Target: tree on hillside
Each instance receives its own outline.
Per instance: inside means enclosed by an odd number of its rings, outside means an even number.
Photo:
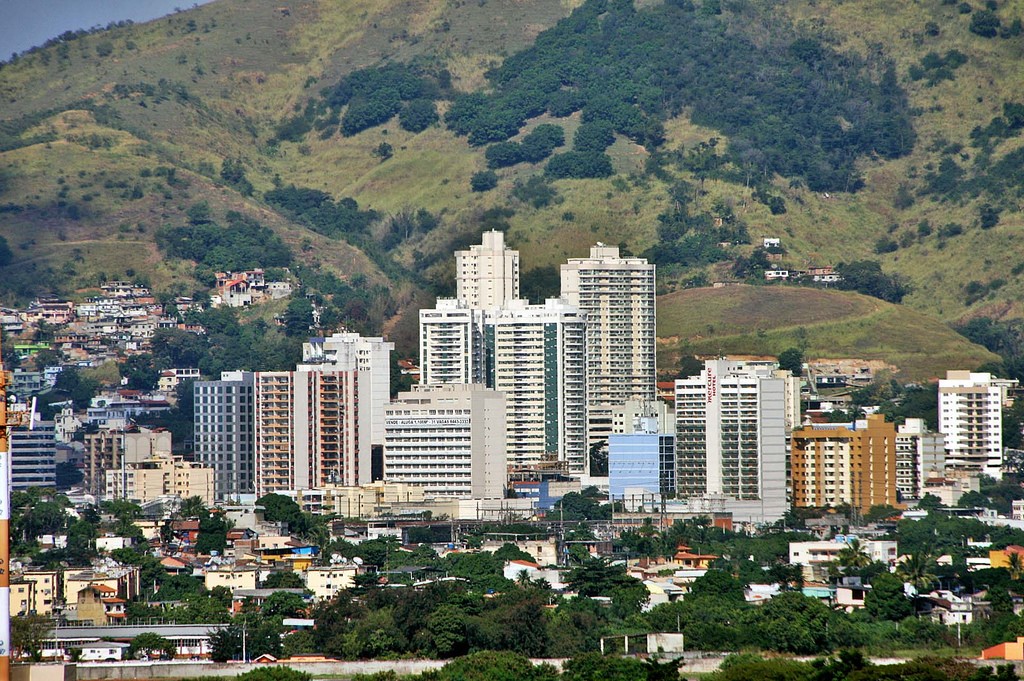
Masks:
[[[779,368],[783,370],[787,370],[791,371],[793,375],[798,377],[802,375],[804,358],[801,350],[797,348],[790,348],[785,350],[778,356]]]
[[[836,267],[836,271],[843,277],[838,286],[843,289],[852,290],[893,303],[900,303],[905,296],[912,290],[905,278],[897,274],[888,275],[883,272],[879,261],[861,260],[848,263],[839,263]]]

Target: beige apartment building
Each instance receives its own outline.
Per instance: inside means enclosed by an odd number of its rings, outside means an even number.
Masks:
[[[332,598],[339,590],[351,588],[355,585],[355,576],[358,572],[358,566],[353,564],[347,565],[335,565],[324,567],[316,567],[308,569],[305,574],[306,588],[313,592],[314,600],[326,600]]]
[[[468,250],[455,252],[456,266],[457,298],[466,302],[469,308],[486,310],[500,307],[519,297],[520,267],[519,252],[508,248],[504,242],[504,233],[496,230],[483,233],[481,245],[472,245]]]
[[[206,505],[212,505],[214,501],[214,469],[167,454],[158,454],[148,459],[135,463],[125,464],[122,469],[107,471],[105,496],[109,499],[127,499],[142,504],[164,497],[173,496],[183,499],[194,497],[200,497]]]
[[[57,594],[58,572],[54,571],[37,571],[18,573],[13,574],[10,587],[10,612],[12,616],[22,616],[32,614],[48,616],[52,615]]]
[[[88,433],[84,435],[85,453],[85,482],[90,493],[100,497],[106,493],[108,472],[120,469],[127,464],[136,463],[149,459],[160,453],[170,453],[172,449],[172,440],[170,431],[142,429],[138,432],[126,432],[122,430],[101,430],[95,433]]]
[[[219,586],[227,588],[233,592],[238,589],[257,589],[258,580],[258,570],[251,568],[222,567],[218,569],[207,569],[204,578],[204,583],[207,591]]]
[[[800,507],[819,507],[849,504],[866,513],[874,505],[897,505],[897,431],[893,424],[886,422],[883,415],[875,414],[854,423],[840,424],[818,424],[795,430],[792,435],[792,477],[794,505]]]
[[[613,410],[631,400],[654,400],[656,396],[655,320],[656,308],[655,266],[642,258],[620,256],[619,248],[598,243],[590,249],[590,257],[572,258],[561,266],[561,297],[586,318],[586,372],[588,443],[606,441],[612,430]]]
[[[938,394],[938,418],[939,432],[943,434],[946,454],[946,466],[964,472],[982,473],[998,479],[1002,474],[1003,458],[1002,435],[1002,408],[1008,405],[1008,392],[1017,386],[1017,380],[997,378],[988,373],[952,370],[947,372],[946,378],[939,381]]]
[[[377,481],[366,485],[356,486],[328,486],[319,490],[322,494],[319,512],[323,514],[332,514],[350,518],[372,518],[395,514],[401,504],[415,504],[424,502],[424,487],[403,483]],[[305,502],[305,494],[301,499]]]

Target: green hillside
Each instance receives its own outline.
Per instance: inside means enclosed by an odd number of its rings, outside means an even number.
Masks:
[[[947,368],[976,367],[999,358],[960,336],[933,317],[856,293],[798,287],[768,286],[732,286],[720,288],[689,289],[662,296],[658,299],[659,366],[666,370],[675,365],[683,355],[748,354],[776,355],[789,348],[802,348],[806,360],[859,358],[884,361],[895,367],[894,376],[901,380],[926,381],[944,376]]]
[[[0,68],[0,229],[14,256],[0,271],[1,296],[10,303],[45,293],[73,295],[107,278],[144,277],[161,293],[202,290],[205,264],[171,258],[155,244],[160,230],[189,224],[189,210],[205,200],[218,226],[234,212],[276,232],[292,252],[292,265],[333,273],[341,282],[370,282],[389,291],[371,318],[390,318],[385,328],[413,344],[409,311],[452,289],[451,252],[488,228],[505,229],[528,271],[557,264],[600,240],[658,260],[660,290],[760,274],[736,268],[766,235],[783,239],[785,268],[872,259],[911,284],[904,305],[947,322],[978,315],[1021,317],[1024,259],[1014,247],[1021,227],[1019,166],[1021,69],[1023,0],[953,5],[941,0],[915,3],[737,0],[611,2],[563,0],[399,0],[284,3],[261,0],[219,0],[160,20],[65,39],[25,54]],[[293,186],[353,201],[366,218],[358,228],[267,200],[268,191]],[[560,126],[564,143],[525,159],[497,162],[494,146],[521,153],[539,126]],[[414,92],[386,87],[358,88],[383,65],[416,80]],[[413,106],[431,104],[440,119],[421,130],[393,113]],[[470,178],[492,167],[497,188],[473,192]],[[954,358],[967,360],[956,336],[935,333]],[[744,331],[773,346],[753,322]],[[355,132],[355,111],[369,124]],[[865,340],[862,353],[883,351]]]

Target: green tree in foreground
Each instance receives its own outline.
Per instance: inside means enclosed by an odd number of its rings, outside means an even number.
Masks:
[[[913,604],[904,592],[903,582],[887,573],[883,573],[874,578],[871,584],[872,588],[865,597],[865,611],[876,619],[895,621],[899,621],[913,614]]]
[[[176,648],[170,640],[151,632],[145,632],[133,638],[128,649],[128,656],[132,658],[136,658],[141,655],[145,655],[149,657],[159,656],[160,657],[170,659],[174,657],[176,652]]]

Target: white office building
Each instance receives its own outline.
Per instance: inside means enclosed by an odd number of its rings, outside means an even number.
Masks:
[[[506,436],[504,395],[479,384],[464,385],[415,386],[411,392],[401,393],[385,410],[384,472],[386,481],[423,487],[426,497],[503,498],[506,484]]]
[[[454,299],[439,299],[433,309],[422,309],[419,314],[420,354],[420,385],[484,383],[484,375],[483,310],[469,307],[465,301]]]
[[[938,397],[938,415],[939,431],[945,436],[946,466],[957,470],[982,473],[997,478],[1001,477],[1003,461],[1002,434],[1002,409],[1007,398],[1007,390],[1016,385],[1017,381],[994,378],[991,374],[965,371],[947,371],[947,378],[939,380]]]
[[[675,384],[676,402],[676,492],[680,498],[723,497],[737,520],[772,522],[782,517],[788,508],[786,489],[786,427],[787,383],[792,377],[778,376],[778,371],[772,368],[725,360],[708,360],[700,375],[677,380]]]
[[[220,381],[198,381],[193,384],[194,402],[194,437],[195,455],[198,462],[213,469],[215,497],[219,500],[236,499],[241,495],[254,493],[255,458],[254,453],[254,375],[251,371],[222,372]]]
[[[563,298],[587,317],[587,350],[588,434],[590,443],[605,441],[612,431],[612,411],[630,400],[653,400],[656,396],[655,266],[642,258],[620,257],[618,248],[600,244],[591,248],[589,257],[571,259],[561,266],[561,293]]]
[[[531,305],[525,300],[508,301],[504,307],[487,311],[484,329],[487,371],[486,385],[506,394],[508,464],[514,467],[535,465],[543,461],[561,461],[570,473],[583,474],[587,469],[585,321],[576,308],[559,299],[548,299],[544,305]]]
[[[505,246],[503,233],[499,231],[489,231],[482,234],[482,244],[470,246],[469,250],[456,252],[457,298],[465,302],[469,308],[486,310],[503,306],[508,302],[519,298],[519,253]]]

